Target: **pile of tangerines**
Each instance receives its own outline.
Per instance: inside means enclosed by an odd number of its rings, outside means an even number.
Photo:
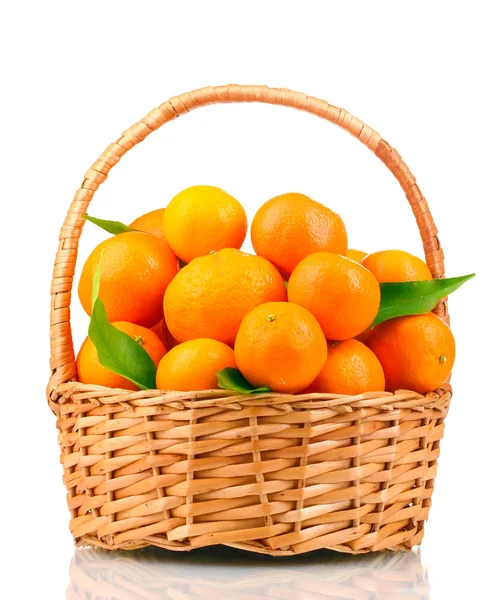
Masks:
[[[79,285],[79,298],[85,311],[91,315],[93,275],[100,268],[99,294],[111,323],[143,346],[157,367],[156,380],[157,389],[187,391],[218,388],[217,373],[228,367],[237,368],[252,387],[266,387],[275,392],[300,393],[321,392],[354,395],[370,391],[406,389],[422,393],[432,391],[447,379],[454,363],[455,343],[449,327],[433,313],[395,318],[370,328],[380,306],[380,282],[431,280],[431,272],[422,260],[400,249],[369,253],[348,249],[346,229],[340,215],[302,194],[288,193],[269,200],[257,211],[251,226],[251,241],[256,255],[240,251],[247,232],[247,218],[241,203],[219,188],[196,185],[181,192],[166,207],[136,218],[128,230],[105,240],[94,249],[84,265]],[[128,389],[138,389],[131,381],[101,366],[95,344],[87,337],[76,359],[79,382]]]

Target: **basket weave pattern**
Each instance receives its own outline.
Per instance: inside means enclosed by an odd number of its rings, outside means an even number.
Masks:
[[[163,124],[206,103],[256,101],[293,107],[313,113],[348,130],[380,158],[399,181],[414,212],[422,238],[427,263],[434,277],[444,277],[443,254],[429,208],[413,177],[397,152],[376,132],[344,110],[291,90],[232,85],[206,88],[170,99],[122,134],[90,168],[71,205],[61,231],[52,284],[51,333],[51,376],[47,391],[48,403],[56,415],[68,504],[71,514],[70,529],[77,544],[92,544],[108,548],[134,548],[152,545],[175,550],[187,550],[219,543],[272,555],[298,554],[322,548],[354,553],[385,549],[408,549],[421,542],[430,504],[443,429],[451,395],[450,384],[425,396],[407,391],[368,393],[353,397],[328,394],[291,395],[271,393],[248,397],[221,390],[199,392],[127,391],[77,383],[70,323],[70,302],[78,244],[88,204],[110,170],[126,152]],[[443,299],[435,311],[448,322],[447,303]]]

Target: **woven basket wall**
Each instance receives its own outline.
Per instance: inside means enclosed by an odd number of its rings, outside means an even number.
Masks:
[[[431,500],[445,418],[451,396],[449,383],[425,396],[407,391],[369,393],[354,397],[323,394],[293,396],[271,393],[248,397],[225,391],[177,392],[154,390],[131,392],[77,383],[70,323],[70,303],[78,244],[89,202],[114,165],[125,153],[163,124],[198,107],[219,102],[261,102],[299,108],[343,127],[374,152],[399,181],[413,210],[422,238],[426,260],[434,278],[444,277],[443,253],[427,203],[402,158],[379,134],[346,111],[318,99],[284,89],[233,85],[205,88],[168,100],[122,134],[91,166],[70,207],[61,231],[52,284],[51,327],[51,376],[47,390],[48,403],[56,416],[72,534],[77,545],[90,544],[115,549],[152,545],[175,550],[187,550],[220,543],[271,555],[290,555],[325,548],[351,553],[390,549],[410,549],[422,540]],[[447,303],[441,300],[435,312],[448,323]]]

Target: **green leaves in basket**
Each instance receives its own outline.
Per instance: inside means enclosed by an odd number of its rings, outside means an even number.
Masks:
[[[392,282],[381,283],[381,300],[379,310],[371,326],[374,326],[386,320],[401,316],[425,314],[431,311],[436,305],[440,299],[456,290],[464,283],[476,275],[471,273],[470,275],[452,278],[428,280],[424,281]]]
[[[231,367],[227,367],[217,373],[218,383],[219,387],[223,389],[236,391],[242,394],[246,394],[270,392],[270,389],[266,387],[255,388],[247,381],[239,370]]]
[[[139,231],[128,226],[121,222],[117,221],[109,220],[105,220],[94,217],[92,217],[87,214],[82,214],[83,218],[95,224],[109,233],[116,235],[121,233],[128,232],[132,232]]]
[[[100,363],[109,370],[127,379],[142,389],[152,389],[156,387],[156,367],[150,356],[143,347],[129,335],[119,330],[109,322],[103,302],[98,296],[99,292],[101,264],[101,260],[94,274],[92,295],[93,301],[93,308],[88,333],[89,337],[96,346]]]

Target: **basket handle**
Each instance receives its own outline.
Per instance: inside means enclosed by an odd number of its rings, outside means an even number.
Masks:
[[[79,239],[85,221],[82,217],[95,193],[124,154],[165,123],[202,106],[219,103],[258,102],[293,107],[321,117],[345,129],[374,152],[393,174],[403,189],[413,211],[421,235],[427,264],[434,278],[444,277],[444,259],[436,228],[427,203],[410,171],[400,156],[378,133],[345,110],[335,107],[320,99],[286,89],[279,89],[255,85],[248,86],[228,85],[227,86],[207,87],[170,98],[128,129],[106,149],[88,171],[70,206],[59,236],[59,245],[55,260],[51,289],[50,339],[51,345],[50,365],[52,373],[47,390],[49,398],[57,385],[70,381],[76,376],[75,359],[70,322],[70,303]],[[435,309],[436,313],[448,323],[447,302],[444,298]]]

